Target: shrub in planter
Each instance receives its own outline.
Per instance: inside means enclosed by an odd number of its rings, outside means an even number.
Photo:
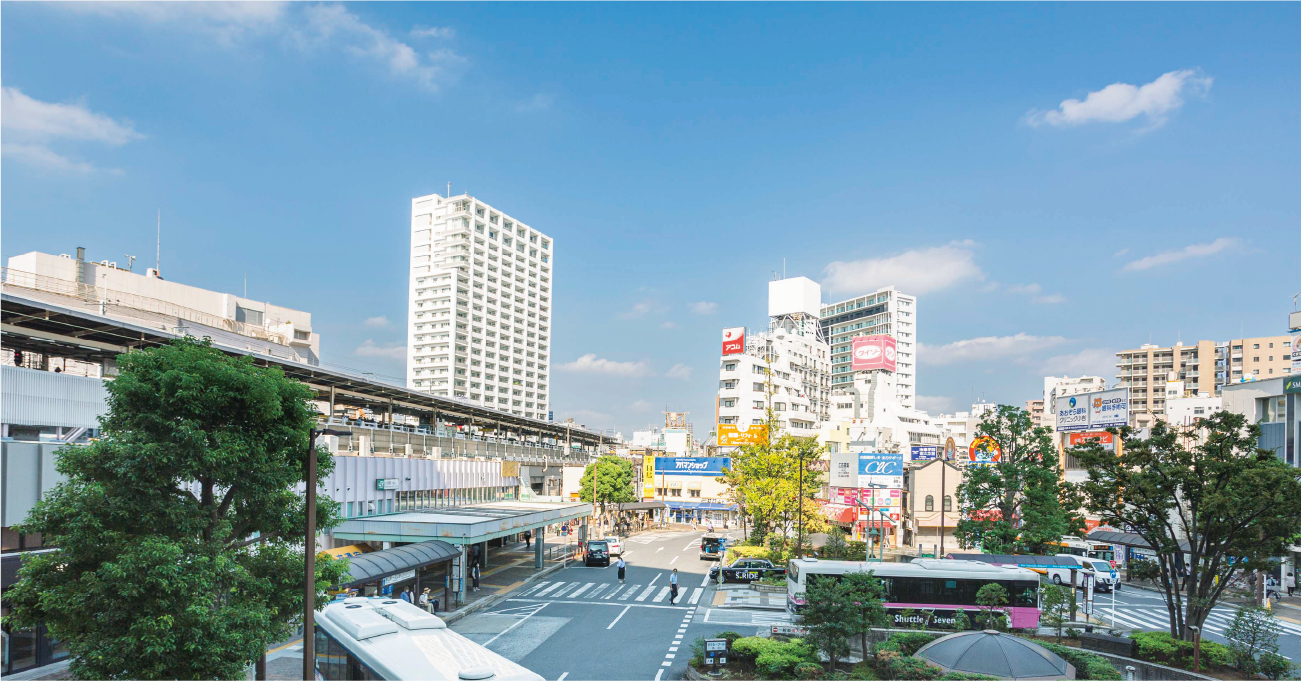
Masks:
[[[872,665],[866,662],[861,662],[854,665],[851,669],[848,675],[849,679],[855,681],[863,681],[874,680],[878,678],[873,670]],[[831,678],[829,673],[828,678]]]
[[[890,636],[890,640],[896,641],[898,645],[900,653],[905,656],[910,656],[916,653],[922,647],[929,643],[936,638],[934,635],[919,632],[917,633],[896,633]]]
[[[721,638],[727,640],[730,649],[737,641],[745,636],[737,632],[729,631],[722,631],[711,638]]]
[[[1076,668],[1076,681],[1090,680],[1095,681],[1119,681],[1124,677],[1109,661],[1102,657],[1079,649],[1057,644],[1035,641],[1040,645],[1061,657]]]
[[[790,679],[796,666],[804,662],[799,656],[785,652],[773,651],[767,651],[757,657],[755,661],[755,666],[758,673],[763,679]]]
[[[802,662],[794,667],[795,678],[802,681],[823,679],[824,674],[824,670],[820,664],[808,662]]]
[[[1292,670],[1293,666],[1288,659],[1277,653],[1271,652],[1264,652],[1258,659],[1256,665],[1257,671],[1261,674],[1272,680],[1283,678]]]
[[[743,637],[733,642],[731,646],[731,654],[740,661],[753,664],[757,657],[768,650],[768,646],[775,641],[757,637]]]
[[[940,681],[997,681],[999,677],[977,674],[961,672],[949,672],[938,677]]]

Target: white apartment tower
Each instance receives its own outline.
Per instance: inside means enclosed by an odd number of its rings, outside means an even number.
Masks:
[[[856,336],[884,334],[892,336],[897,342],[897,353],[895,387],[900,403],[907,408],[916,409],[917,300],[915,296],[900,293],[891,286],[862,296],[821,307],[820,320],[822,334],[832,348],[831,389],[852,387],[855,379],[851,364],[852,339]]]
[[[548,415],[554,240],[468,194],[449,197],[430,195],[412,199],[412,256],[409,296],[407,387],[432,394],[465,399],[481,405],[527,417],[545,419]]]
[[[746,335],[743,352],[723,355],[720,362],[720,379],[718,397],[718,417],[720,423],[748,426],[763,423],[770,398],[781,431],[795,435],[814,436],[830,414],[830,348],[822,338],[817,317],[821,286],[807,278],[797,277],[769,283],[769,329],[765,332]]]

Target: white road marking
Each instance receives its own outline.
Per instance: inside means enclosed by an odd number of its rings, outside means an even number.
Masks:
[[[669,648],[669,652],[674,652],[678,651],[679,647],[677,646],[672,646]]]
[[[621,584],[616,586],[607,594],[601,600],[609,600],[617,594],[622,590],[624,585]]]
[[[657,672],[654,681],[661,681],[661,677],[663,672],[663,668]]]
[[[693,593],[689,602],[693,605],[697,604],[702,594],[704,593],[705,589],[701,588]]]
[[[611,585],[609,584],[599,584],[596,589],[592,591],[589,595],[590,598],[595,598],[603,591]]]
[[[701,587],[707,586],[710,580],[710,578],[707,570],[705,574],[701,584]]]
[[[618,601],[625,601],[629,599],[629,597],[633,595],[635,591],[641,587],[638,585],[629,586],[619,598]]]
[[[639,602],[643,601],[655,591],[654,584],[648,586],[644,592],[637,596],[635,600]]]
[[[531,586],[526,590],[519,595],[528,595],[537,591],[552,583],[548,580],[546,581],[542,581],[536,584]]]
[[[577,598],[584,592],[588,589],[595,585],[589,582],[566,596],[566,598]]]
[[[566,583],[564,582],[557,582],[544,589],[532,595],[540,597],[544,595],[548,592]]]
[[[566,585],[551,595],[550,597],[559,598],[565,593],[574,588],[578,586],[579,582],[575,582]]]
[[[662,667],[667,667],[671,666],[671,662],[667,661],[662,662]],[[658,679],[658,674],[657,677]]]
[[[656,549],[657,552],[664,550],[664,547],[661,546]]]
[[[660,573],[655,576],[650,583],[650,585],[654,585],[654,584],[663,573]]]
[[[673,659],[675,656],[675,654],[671,653],[666,653],[666,659]]]
[[[671,565],[681,556],[676,556],[670,561],[670,565]]]
[[[624,608],[614,620],[607,626],[607,630],[612,629],[613,627],[623,616],[623,615],[633,606],[629,605],[624,607]]]
[[[542,607],[537,608],[535,611],[524,617],[519,619],[509,627],[496,635],[483,644],[485,648],[502,636],[512,630],[537,613],[546,607],[545,602]]]
[[[566,605],[580,605],[603,606],[624,607],[628,606],[642,608],[680,610],[679,611],[690,609],[686,606],[682,606],[662,604],[656,604],[634,603],[621,606],[618,602],[608,603],[601,601],[567,601]],[[509,598],[505,600],[511,602],[534,603],[554,603],[557,601],[529,598]]]
[[[651,601],[657,603],[663,601],[668,595],[670,590],[669,587],[661,587],[660,591]]]
[[[564,681],[564,679],[568,676],[568,672],[564,672],[557,680],[558,681]]]

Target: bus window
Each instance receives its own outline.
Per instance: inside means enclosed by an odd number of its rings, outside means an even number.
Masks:
[[[1010,594],[1009,605],[1017,607],[1038,607],[1038,582],[1019,581],[1007,584]]]

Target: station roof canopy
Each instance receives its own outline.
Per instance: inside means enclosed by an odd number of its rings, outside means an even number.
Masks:
[[[653,510],[662,509],[666,507],[664,502],[654,501],[649,502],[637,502],[617,504],[615,508],[619,511],[648,510]]]
[[[1093,530],[1086,537],[1089,541],[1107,543],[1135,548],[1152,549],[1150,543],[1139,534],[1104,530]],[[1180,549],[1186,553],[1191,551],[1191,545],[1186,542],[1180,542]]]
[[[108,305],[107,314],[100,314],[100,307],[91,301],[18,286],[6,280],[0,307],[1,328],[5,348],[71,358],[89,362],[99,362],[132,350],[163,345],[180,336],[174,329],[165,329],[133,317],[115,316],[113,307]],[[479,423],[485,426],[500,425],[536,431],[582,444],[598,444],[604,441],[601,434],[570,424],[542,420],[503,412],[454,397],[437,396],[356,374],[344,369],[324,367],[218,342],[231,334],[213,329],[214,346],[227,353],[252,357],[259,365],[278,366],[288,376],[304,382],[322,397],[333,389],[344,401],[379,409],[391,406],[394,412],[416,416],[437,413],[440,417]],[[186,321],[183,334],[202,338],[209,327]]]
[[[457,545],[476,543],[591,515],[593,506],[587,503],[511,502],[507,501],[468,506],[431,509],[349,519],[337,526],[333,531],[334,537],[354,541],[424,542],[433,539]]]
[[[1012,554],[981,554],[965,553],[963,554],[948,554],[948,559],[982,562],[986,564],[1015,566],[1023,568],[1058,569],[1081,569],[1079,563],[1072,558],[1061,556],[1016,555]]]
[[[379,551],[350,556],[349,574],[343,586],[350,587],[379,581],[386,577],[407,571],[450,561],[460,555],[460,549],[446,542],[433,540],[416,543]]]

